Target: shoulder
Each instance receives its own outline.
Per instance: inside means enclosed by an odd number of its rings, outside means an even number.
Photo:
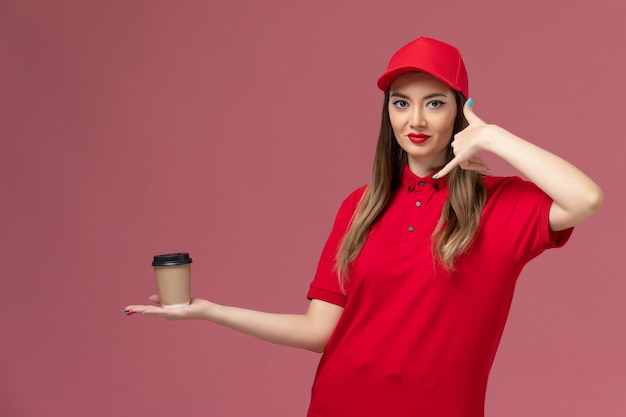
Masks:
[[[487,205],[497,204],[498,206],[507,205],[518,207],[525,206],[531,207],[542,206],[549,203],[551,200],[541,189],[532,182],[521,178],[517,176],[504,177],[490,176],[484,176],[483,179],[487,192]]]
[[[527,180],[525,180],[517,176],[510,176],[506,177],[498,176],[483,176],[483,181],[489,195],[505,192],[520,192],[524,190],[539,190],[539,188],[533,183]]]
[[[341,205],[342,209],[354,211],[358,206],[365,193],[367,189],[367,185],[363,185],[350,193],[344,200]]]
[[[528,182],[517,176],[499,176],[483,175],[482,179],[488,189],[496,189],[503,186],[507,186],[519,184]]]
[[[368,186],[367,185],[363,185],[351,192],[346,199],[347,200],[354,201],[354,200],[358,201],[362,198],[366,191]]]

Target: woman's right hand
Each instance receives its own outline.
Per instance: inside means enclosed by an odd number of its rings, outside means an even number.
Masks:
[[[158,295],[152,295],[149,300],[157,305],[129,305],[124,309],[124,313],[127,315],[139,314],[157,316],[169,320],[200,319],[207,319],[214,308],[215,305],[209,301],[197,298],[192,298],[190,303],[188,306],[177,308],[163,308],[160,304],[160,300]]]
[[[192,298],[190,305],[180,308],[171,308],[167,309],[160,306],[158,296],[154,295],[149,299],[157,305],[130,305],[125,308],[124,312],[128,315],[139,313],[146,315],[151,315],[171,320],[197,319],[210,321],[240,332],[259,338],[268,342],[311,350],[317,352],[323,352],[329,339],[337,324],[343,312],[343,307],[320,300],[312,299],[305,314],[278,314],[216,304],[202,299]]]

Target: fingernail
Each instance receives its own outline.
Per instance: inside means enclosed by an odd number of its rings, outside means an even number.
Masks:
[[[145,311],[140,314],[144,315],[147,315],[148,313],[149,312]]]
[[[127,313],[131,311],[127,309],[126,309],[122,311],[125,313]]]
[[[468,107],[472,107],[473,105],[473,99],[471,98],[470,97],[467,101],[467,103]]]
[[[439,176],[438,172],[436,175],[435,173],[432,177],[433,179],[437,179]]]

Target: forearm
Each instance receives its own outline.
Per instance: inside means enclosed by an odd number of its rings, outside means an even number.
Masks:
[[[494,153],[509,163],[552,198],[556,206],[551,212],[550,221],[553,230],[559,230],[576,225],[594,214],[601,205],[603,196],[600,187],[584,173],[569,162],[495,125],[488,127],[491,131],[484,150]]]
[[[279,314],[256,311],[242,308],[218,305],[214,305],[214,309],[204,318],[208,320],[229,328],[258,338],[272,343],[311,350],[320,352],[324,350],[329,336],[317,325],[312,318],[304,314]]]

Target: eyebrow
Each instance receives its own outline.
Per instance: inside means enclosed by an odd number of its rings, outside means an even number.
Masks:
[[[409,97],[403,94],[395,92],[392,92],[390,95],[390,97],[397,97],[405,99],[409,99]]]
[[[441,93],[432,93],[423,97],[423,100],[431,99],[437,97],[441,97],[448,98],[447,94]],[[390,97],[398,97],[404,99],[411,99],[408,96],[401,93],[395,92],[391,92]]]

